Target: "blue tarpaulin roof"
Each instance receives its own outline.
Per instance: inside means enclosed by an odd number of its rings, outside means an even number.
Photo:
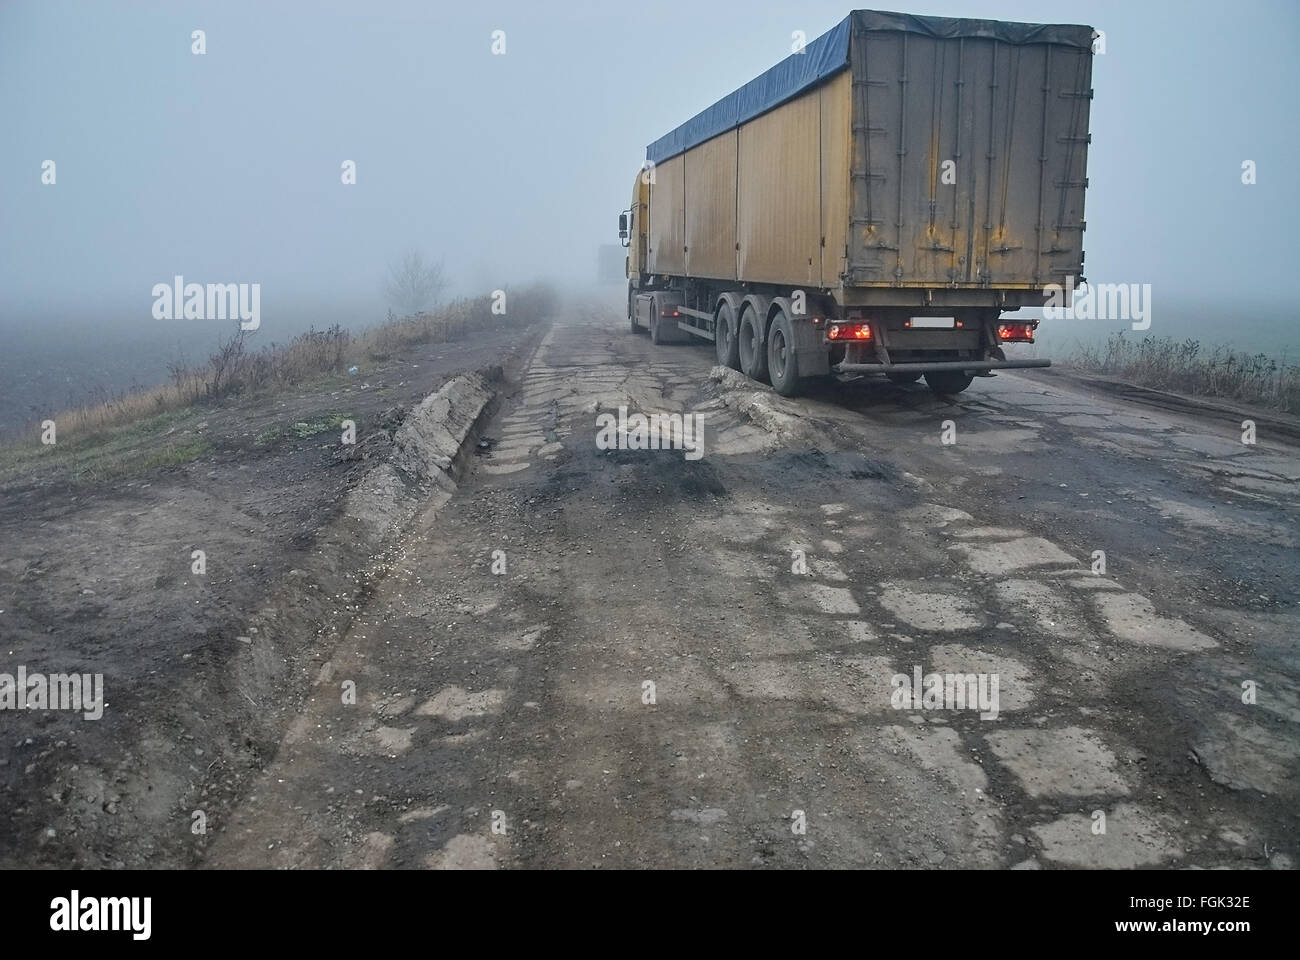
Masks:
[[[807,44],[803,53],[793,54],[647,147],[647,160],[657,164],[772,109],[825,78],[848,67],[851,17],[847,17],[832,30]]]
[[[1051,43],[1083,48],[1091,47],[1093,33],[1090,27],[1070,25],[1048,25],[954,18],[939,18],[878,11],[856,10],[831,30],[806,45],[804,53],[793,54],[647,147],[647,161],[657,164],[776,107],[849,65],[850,35],[855,21],[861,31],[899,31],[935,37],[965,37],[997,40],[1008,43]]]

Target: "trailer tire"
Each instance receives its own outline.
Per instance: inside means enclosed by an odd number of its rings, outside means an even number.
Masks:
[[[738,350],[741,370],[750,378],[760,382],[767,382],[768,375],[766,351],[762,335],[762,320],[752,305],[748,304],[742,310],[738,339]]]
[[[793,326],[785,312],[782,308],[776,312],[769,328],[765,349],[767,368],[771,384],[778,394],[787,397],[795,397],[801,393],[801,381],[799,377]]]
[[[741,367],[739,352],[736,320],[732,305],[724,300],[717,310],[714,329],[716,360],[719,365],[738,371]]]
[[[919,372],[888,372],[886,375],[888,380],[892,383],[900,385],[905,385],[914,383],[918,381],[922,374]]]
[[[927,384],[932,391],[937,394],[957,394],[968,388],[973,380],[973,375],[960,370],[948,370],[946,371],[934,371],[925,373]]]

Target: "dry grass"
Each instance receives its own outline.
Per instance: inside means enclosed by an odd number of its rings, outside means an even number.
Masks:
[[[1062,364],[1079,369],[1112,375],[1146,386],[1191,395],[1225,398],[1300,414],[1300,366],[1262,354],[1246,355],[1219,345],[1206,353],[1198,340],[1148,337],[1137,340],[1119,332],[1112,335],[1103,346],[1079,346]]]
[[[434,313],[425,313],[403,318],[396,318],[362,333],[355,344],[357,355],[366,359],[382,362],[400,355],[412,347],[427,344],[459,339],[469,330],[486,327],[499,318],[491,314],[491,302],[489,298],[481,297],[470,300],[459,300]]]
[[[242,330],[232,335],[202,364],[171,363],[169,383],[155,387],[113,394],[102,391],[99,397],[84,405],[47,417],[55,421],[59,444],[92,437],[137,420],[242,393],[291,386],[320,375],[343,371],[352,337],[338,325],[322,331],[310,330],[285,344],[272,344],[254,352],[248,349],[246,335]]]
[[[486,296],[458,300],[432,313],[390,320],[355,334],[337,325],[324,330],[310,330],[285,344],[273,344],[251,351],[244,331],[233,334],[203,364],[172,363],[169,382],[155,387],[112,394],[104,391],[82,406],[39,418],[55,421],[59,445],[94,441],[119,428],[152,417],[245,394],[272,392],[324,377],[343,374],[352,363],[388,361],[419,345],[459,339],[471,331],[504,323],[521,324],[553,311],[556,294],[541,285],[510,293],[508,315],[492,314],[492,299]],[[39,444],[30,437],[14,446]]]

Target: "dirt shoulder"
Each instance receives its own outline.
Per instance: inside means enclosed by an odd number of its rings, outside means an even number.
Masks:
[[[1091,373],[1065,365],[1053,366],[1050,373],[1039,370],[1017,371],[1019,375],[1038,382],[1047,383],[1063,381],[1107,395],[1116,399],[1195,417],[1201,420],[1237,424],[1246,419],[1254,420],[1259,431],[1265,431],[1274,438],[1300,442],[1300,417],[1280,411],[1223,398],[1186,395],[1150,387],[1117,377]]]
[[[349,510],[350,492],[386,468],[391,497],[427,498],[436,486],[411,463],[394,471],[389,462],[411,456],[402,439],[412,411],[457,374],[478,371],[488,380],[534,341],[537,328],[504,325],[459,342],[428,344],[397,360],[281,393],[180,410],[138,422],[93,445],[0,452],[0,659],[0,672],[103,674],[104,714],[96,721],[66,710],[3,710],[0,720],[0,866],[139,867],[188,866],[202,859],[205,825],[221,815],[272,756],[306,689],[387,563],[381,521]],[[355,422],[356,444],[341,442],[347,420]]]

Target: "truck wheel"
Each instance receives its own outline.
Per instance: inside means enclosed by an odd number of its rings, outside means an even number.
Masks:
[[[794,350],[794,332],[790,321],[782,309],[773,320],[768,335],[766,346],[766,360],[771,383],[778,394],[788,397],[794,397],[801,393],[801,383],[798,373],[798,365]]]
[[[629,290],[628,303],[628,316],[630,323],[631,332],[635,334],[641,331],[636,319],[636,310],[635,297],[631,290]]]
[[[965,390],[972,382],[973,376],[962,371],[935,371],[924,373],[928,385],[935,394],[956,394]]]
[[[749,378],[762,382],[767,382],[767,372],[766,352],[763,348],[760,331],[758,325],[761,321],[757,317],[752,307],[746,307],[742,313],[739,330],[738,349],[741,369]]]
[[[921,376],[921,372],[890,372],[886,374],[887,378],[891,383],[902,385],[914,383],[918,381]]]
[[[725,301],[719,308],[715,323],[715,347],[717,364],[735,370],[741,369],[737,336],[732,306]]]

